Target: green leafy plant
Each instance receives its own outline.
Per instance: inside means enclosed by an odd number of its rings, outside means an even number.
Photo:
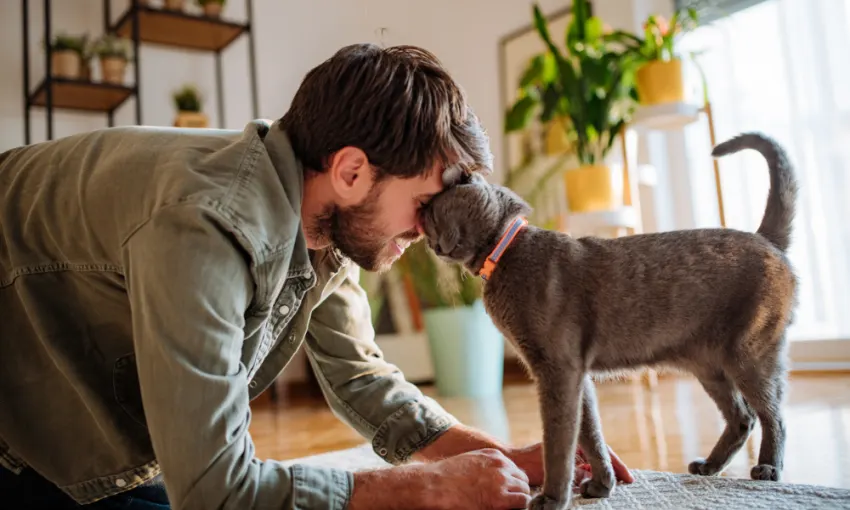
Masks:
[[[423,240],[408,247],[404,254],[396,263],[393,269],[410,276],[417,296],[423,309],[468,306],[472,305],[481,296],[481,284],[479,279],[469,274],[458,264],[449,264],[442,261],[429,249]]]
[[[117,58],[129,62],[132,58],[132,47],[129,39],[121,38],[111,34],[106,34],[98,39],[94,44],[91,51],[101,59],[110,58]]]
[[[674,45],[678,37],[687,32],[694,29],[698,24],[698,17],[697,12],[693,7],[675,12],[669,22],[664,16],[656,15],[650,15],[644,24],[644,39],[637,40],[641,57],[647,61],[668,61],[676,57]]]
[[[608,31],[599,17],[589,15],[589,4],[587,0],[575,0],[573,14],[565,35],[566,52],[559,49],[553,41],[545,18],[536,3],[533,8],[534,26],[548,50],[531,59],[519,83],[516,100],[505,116],[505,131],[509,133],[525,129],[536,115],[541,124],[560,123],[573,147],[580,164],[594,164],[602,161],[610,150],[618,134],[630,119],[637,102],[634,76],[641,58],[636,49],[637,37],[620,31]]]
[[[77,53],[82,57],[84,54],[88,45],[89,36],[86,34],[75,36],[64,34],[57,34],[53,39],[51,46],[51,51],[72,51]]]
[[[190,84],[185,85],[173,94],[175,105],[178,111],[189,112],[200,112],[202,100],[199,92],[195,86]]]

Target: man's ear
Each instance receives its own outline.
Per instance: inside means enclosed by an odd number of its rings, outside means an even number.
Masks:
[[[328,169],[331,185],[335,193],[339,198],[340,204],[345,206],[360,203],[367,195],[373,184],[372,170],[365,152],[358,148],[348,146],[336,151],[330,158]]]

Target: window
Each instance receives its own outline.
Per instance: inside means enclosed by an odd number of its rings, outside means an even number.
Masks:
[[[793,341],[850,339],[850,85],[850,0],[769,0],[749,3],[745,8],[719,18],[684,37],[681,50],[705,50],[698,60],[706,74],[718,142],[744,131],[761,130],[784,144],[795,166],[800,187],[793,241],[789,254],[800,281],[799,305],[788,338]],[[760,155],[750,151],[720,160],[727,227],[754,232],[762,218],[769,183],[766,165]],[[713,172],[704,122],[686,127],[685,135],[695,220],[698,226],[718,225]]]

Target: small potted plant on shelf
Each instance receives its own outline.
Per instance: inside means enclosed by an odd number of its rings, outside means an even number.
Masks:
[[[635,46],[633,35],[607,30],[601,19],[590,15],[588,0],[575,0],[573,15],[566,32],[564,49],[557,47],[550,35],[547,21],[536,4],[533,8],[534,26],[548,50],[532,58],[520,81],[515,102],[505,115],[505,132],[525,131],[535,116],[545,127],[547,153],[558,150],[571,157],[564,160],[563,165],[569,168],[563,174],[569,209],[575,213],[617,208],[617,195],[612,168],[604,161],[636,108],[635,72],[641,61]]]
[[[684,97],[684,90],[681,59],[675,52],[674,44],[678,37],[696,27],[698,23],[697,12],[692,8],[677,11],[668,22],[665,17],[658,15],[650,15],[644,24],[644,39],[638,39],[640,54],[644,61],[637,72],[636,83],[639,100],[641,105],[654,105],[682,101]]]
[[[465,273],[460,266],[443,262],[422,241],[409,246],[392,270],[401,272],[402,276],[410,279],[422,312],[422,317],[434,368],[437,390],[444,396],[485,397],[500,394],[502,390],[504,362],[504,339],[486,312],[481,299],[481,287],[480,280]]]
[[[73,36],[65,34],[57,34],[51,43],[51,74],[55,77],[69,79],[80,79],[83,68],[83,55],[86,49],[88,42],[88,35]]]
[[[102,82],[116,84],[123,84],[126,72],[127,64],[132,59],[130,41],[124,38],[120,38],[111,34],[107,34],[98,39],[93,48],[94,54],[98,56],[100,62]]]
[[[202,111],[202,98],[197,88],[191,84],[186,84],[174,93],[173,97],[177,113],[174,125],[180,127],[207,128],[209,124],[208,117]]]
[[[219,18],[224,5],[227,0],[197,0],[198,5],[202,7],[206,16],[214,18]]]

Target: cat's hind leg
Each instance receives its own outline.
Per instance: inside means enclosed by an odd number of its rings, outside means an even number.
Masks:
[[[784,361],[778,351],[758,360],[755,365],[739,369],[735,375],[735,381],[744,397],[757,414],[762,427],[762,435],[758,463],[751,471],[751,478],[757,480],[767,480],[776,481],[780,480],[783,467],[786,436],[786,428],[781,410],[784,399],[787,371]]]
[[[705,390],[715,403],[724,418],[726,425],[719,439],[706,459],[696,459],[688,465],[689,473],[709,476],[720,473],[728,464],[732,458],[743,446],[752,431],[755,424],[755,414],[744,399],[740,392],[724,373],[719,370],[706,369],[696,371],[695,375]]]

